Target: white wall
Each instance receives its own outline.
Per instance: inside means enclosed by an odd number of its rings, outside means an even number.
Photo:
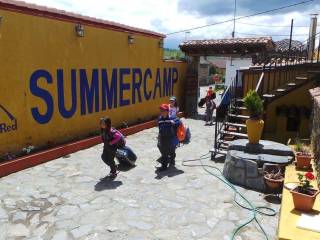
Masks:
[[[238,58],[232,58],[232,60],[229,58],[226,62],[226,69],[225,84],[226,86],[230,85],[232,81],[236,76],[236,71],[244,67],[248,67],[251,65],[252,61],[252,59],[250,58],[242,58],[244,59]]]

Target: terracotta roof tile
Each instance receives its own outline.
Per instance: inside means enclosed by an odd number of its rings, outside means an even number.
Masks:
[[[214,51],[229,50],[233,50],[241,48],[245,49],[246,48],[258,48],[262,50],[273,50],[275,46],[273,41],[271,37],[262,37],[258,38],[238,38],[222,39],[200,40],[192,40],[186,41],[180,44],[180,46],[181,50],[186,52],[198,49],[202,49],[202,50],[206,49]]]
[[[155,32],[138,28],[133,27],[118,23],[86,16],[53,8],[49,8],[47,7],[34,4],[30,4],[22,1],[6,0],[0,0],[0,9],[4,9],[16,11],[39,16],[43,17],[54,18],[61,20],[93,25],[115,30],[122,31],[150,36],[164,39],[165,35]]]

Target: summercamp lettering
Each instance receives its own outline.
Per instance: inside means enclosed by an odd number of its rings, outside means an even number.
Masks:
[[[66,79],[66,75],[63,69],[59,69],[53,74],[46,70],[39,69],[31,74],[29,85],[31,94],[40,99],[45,103],[46,111],[40,110],[39,106],[32,106],[31,111],[33,117],[38,123],[43,124],[50,122],[57,107],[59,113],[62,117],[67,119],[73,117],[79,110],[81,115],[85,115],[131,105],[154,99],[173,95],[174,87],[178,80],[178,70],[175,68],[159,68],[154,72],[149,68],[143,70],[139,68],[114,68],[112,69],[93,69],[89,71],[85,69],[71,69],[70,79]],[[48,90],[49,86],[52,88],[52,84],[57,90],[57,94],[53,94]],[[71,103],[66,103],[65,98],[66,94],[71,94]],[[65,89],[66,84],[70,84],[70,88]],[[54,103],[58,103],[56,107]]]

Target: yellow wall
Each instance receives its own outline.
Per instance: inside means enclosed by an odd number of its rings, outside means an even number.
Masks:
[[[308,90],[314,87],[316,83],[312,82],[301,87],[276,100],[268,105],[266,111],[266,115],[264,131],[264,138],[281,142],[286,143],[289,138],[295,138],[299,135],[299,138],[310,138],[310,119],[304,118],[306,117],[301,117],[299,132],[292,132],[286,131],[287,127],[287,116],[276,116],[276,106],[287,105],[287,106],[294,105],[300,107],[304,106],[305,107],[312,108],[312,102],[311,97]]]
[[[159,47],[159,38],[134,34],[134,44],[128,45],[128,33],[99,28],[85,25],[85,37],[76,37],[74,23],[8,11],[0,9],[2,20],[0,27],[0,103],[17,120],[17,129],[13,128],[6,132],[3,127],[15,125],[15,121],[10,119],[4,110],[0,108],[0,122],[2,129],[0,133],[0,155],[10,151],[18,151],[28,145],[43,146],[50,142],[58,143],[65,142],[76,137],[82,137],[98,129],[99,118],[105,115],[110,115],[115,126],[123,122],[133,123],[139,119],[146,120],[158,114],[158,104],[167,101],[172,92],[159,96],[159,88],[153,100],[154,87],[157,80],[157,69],[159,68],[161,88],[163,92],[164,78],[163,73],[165,68],[167,72],[171,71],[172,79],[177,78],[173,93],[182,102],[184,94],[183,86],[187,63],[167,62],[162,61],[163,49]],[[98,77],[99,106],[96,113],[94,101],[92,114],[86,109],[86,114],[81,114],[81,102],[86,103],[80,95],[80,71],[84,80],[85,72],[91,86],[92,73],[97,71]],[[71,75],[72,69],[76,75],[76,100],[77,104],[75,113],[69,118],[62,117],[58,105],[57,75],[63,72],[64,100],[67,109],[71,108]],[[110,85],[113,68],[117,73],[117,107],[102,109],[102,71],[107,71],[108,81]],[[140,87],[142,101],[133,104],[132,94],[133,88],[133,71],[136,71],[136,81],[139,82],[139,70],[142,74],[142,83]],[[32,109],[37,110],[43,116],[48,110],[46,101],[50,101],[51,98],[53,102],[53,114],[46,123],[41,123],[32,115]],[[126,91],[126,85],[122,85],[123,99],[131,101],[129,105],[120,106],[120,72],[123,72],[123,84],[129,84]],[[147,75],[146,88],[147,95],[152,90],[151,99],[146,100],[144,93],[144,75]],[[52,82],[44,77],[44,73],[52,77]],[[39,97],[45,90],[47,98]],[[152,77],[145,73],[148,68],[151,72]],[[82,80],[82,88],[84,88],[86,81]]]
[[[313,69],[302,68],[298,66],[296,68],[290,69],[289,67],[281,69],[273,70],[275,69],[269,70],[265,70],[264,72],[263,89],[261,84],[261,88],[264,94],[270,93],[274,90],[282,87],[286,87],[286,83],[291,82],[295,82],[295,76],[303,77],[307,75],[307,71]],[[249,90],[255,90],[261,75],[262,71],[260,69],[259,71],[250,69],[250,70],[242,70],[243,76],[243,95],[245,96]]]

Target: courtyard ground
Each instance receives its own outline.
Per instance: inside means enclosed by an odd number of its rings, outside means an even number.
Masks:
[[[191,143],[177,149],[176,168],[172,168],[161,174],[155,171],[156,161],[160,155],[156,146],[157,128],[149,129],[127,137],[127,145],[133,148],[138,157],[137,166],[132,169],[124,169],[113,182],[104,178],[109,171],[100,158],[103,145],[98,145],[91,148],[72,154],[66,158],[61,158],[8,176],[0,179],[0,239],[52,239],[56,240],[73,239],[109,239],[142,240],[179,239],[183,240],[194,239],[229,239],[235,227],[250,217],[251,213],[247,210],[241,208],[233,202],[233,192],[224,184],[206,172],[200,167],[190,167],[182,166],[182,161],[198,158],[202,155],[207,154],[213,143],[214,126],[204,126],[204,121],[188,119],[184,120],[190,127],[192,135]],[[279,210],[279,205],[272,204],[264,200],[264,194],[238,187],[240,191],[257,206],[267,206]],[[265,238],[257,228],[257,224],[253,223],[243,229],[236,240],[258,240]],[[258,215],[270,239],[276,239],[276,232],[278,221],[278,216],[270,217]],[[223,169],[223,162],[215,162],[206,157],[203,162]],[[187,164],[200,164],[195,161]]]

